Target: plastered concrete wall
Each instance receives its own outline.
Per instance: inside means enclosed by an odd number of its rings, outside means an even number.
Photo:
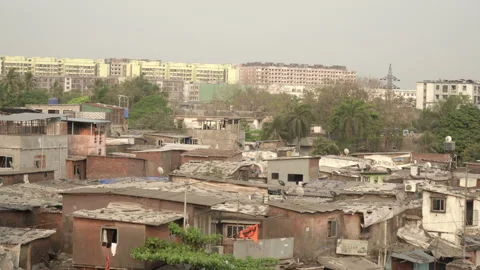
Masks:
[[[455,244],[460,245],[460,240],[458,236],[462,233],[464,216],[464,205],[465,203],[464,198],[454,196],[450,196],[423,190],[423,195],[422,212],[423,220],[422,224],[425,230]],[[446,198],[446,205],[445,212],[431,212],[431,201],[432,197]],[[480,203],[478,200],[474,200],[474,206],[473,210],[476,211],[480,210]],[[467,229],[480,229],[480,226],[476,225],[477,226],[468,226]]]
[[[105,135],[99,135],[95,136],[91,135],[69,135],[68,140],[69,151],[69,155],[81,156],[94,155],[106,155],[106,140]]]
[[[239,149],[239,145],[238,145],[237,141],[243,145],[245,141],[245,135],[244,131],[240,130],[209,130],[189,129],[187,134],[193,138],[198,139],[198,144],[209,145],[214,148],[223,149]]]
[[[274,181],[272,178],[272,173],[279,173],[279,179],[286,183],[287,186],[293,186],[297,184],[294,182],[288,182],[288,174],[303,174],[303,182],[307,182],[318,178],[318,159],[297,159],[293,158],[291,159],[284,159],[272,160],[268,161],[268,174],[267,178],[269,184],[276,184],[279,182],[275,179]]]

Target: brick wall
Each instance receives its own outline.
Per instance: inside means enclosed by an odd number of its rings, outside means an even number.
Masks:
[[[33,266],[37,264],[44,263],[49,261],[50,239],[48,238],[44,238],[46,239],[38,239],[30,243],[30,265]]]
[[[161,176],[158,172],[158,167],[162,167],[164,171],[164,175],[168,174],[179,167],[181,164],[181,154],[185,151],[175,150],[170,151],[140,152],[135,152],[137,158],[143,159],[147,161],[146,164],[147,167],[146,172],[146,176]]]
[[[45,172],[37,172],[27,173],[29,182],[32,183],[42,181],[50,180],[54,179],[54,171],[47,171]],[[3,180],[3,185],[11,185],[15,184],[24,183],[24,173],[19,174],[5,175],[0,176]]]
[[[35,223],[35,214],[31,211],[30,211],[5,210],[7,211],[0,211],[0,226],[5,227],[29,227],[34,225]]]
[[[82,180],[86,179],[86,160],[67,160],[66,163],[66,179]],[[75,167],[75,165],[79,165],[80,175],[75,175],[74,171]]]
[[[53,251],[57,252],[63,249],[63,223],[62,214],[60,211],[56,212],[47,212],[39,211],[36,215],[35,224],[35,228],[40,229],[55,229],[56,233],[50,236],[50,246]]]
[[[87,156],[87,167],[86,171],[87,173],[87,179],[105,179],[125,177],[144,177],[146,174],[146,161],[142,159],[134,158],[122,157],[100,156]]]

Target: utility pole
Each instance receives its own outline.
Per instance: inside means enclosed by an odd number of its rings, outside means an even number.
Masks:
[[[400,81],[400,80],[393,75],[392,69],[392,65],[390,63],[387,76],[384,77],[379,80],[386,81],[385,87],[386,93],[386,99],[389,100],[390,100],[394,89],[400,89],[393,83]]]

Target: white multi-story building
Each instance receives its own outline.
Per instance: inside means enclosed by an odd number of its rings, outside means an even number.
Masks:
[[[280,94],[284,93],[293,96],[298,97],[296,98],[302,99],[304,94],[304,91],[306,91],[306,87],[301,85],[286,85],[272,84],[274,85],[270,85],[266,88],[269,93],[274,94]]]
[[[449,96],[456,95],[464,95],[469,97],[471,101],[475,104],[480,104],[480,83],[476,81],[470,80],[439,80],[435,81],[425,81],[417,83],[416,96],[416,109],[425,109],[430,107],[434,104],[439,101],[448,99]]]

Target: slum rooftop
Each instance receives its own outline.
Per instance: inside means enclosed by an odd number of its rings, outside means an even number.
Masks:
[[[35,240],[40,239],[46,238],[56,233],[56,231],[54,230],[33,229],[29,228],[18,228],[4,227],[0,227],[0,244],[10,244],[19,245],[26,244]]]
[[[212,176],[216,176],[222,178],[231,176],[240,169],[246,167],[257,166],[260,168],[262,168],[260,164],[255,162],[247,161],[240,162],[226,161],[219,161],[216,160],[212,161],[208,161],[199,163],[189,162],[182,164],[180,168],[171,173],[174,175],[193,175]]]
[[[222,157],[229,158],[238,155],[242,153],[242,151],[234,149],[228,150],[230,149],[203,149],[199,148],[201,149],[196,149],[186,152],[182,154],[183,156],[198,157]]]
[[[157,211],[144,208],[139,205],[131,203],[120,203],[111,203],[105,208],[93,210],[79,210],[73,213],[73,217],[110,221],[117,221],[129,223],[157,226],[164,224],[183,218],[181,213],[169,211]]]
[[[60,208],[62,205],[62,196],[58,194],[63,190],[65,190],[80,186],[84,186],[88,183],[77,182],[55,181],[44,181],[46,182],[29,183],[4,186],[0,187],[0,210],[18,210],[22,211],[31,210],[36,207],[47,208]]]

